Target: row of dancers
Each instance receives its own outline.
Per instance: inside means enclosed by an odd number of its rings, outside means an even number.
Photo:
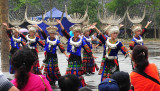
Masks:
[[[71,53],[68,56],[65,50],[65,49],[60,41],[55,37],[57,33],[58,28],[54,26],[50,26],[45,29],[48,31],[49,36],[37,25],[30,25],[28,26],[29,34],[25,35],[19,32],[20,28],[21,27],[8,28],[8,26],[6,23],[2,23],[7,27],[7,33],[9,37],[11,42],[10,59],[10,74],[15,74],[13,66],[12,68],[11,58],[14,53],[18,50],[20,49],[20,44],[27,47],[32,50],[32,51],[35,55],[38,59],[37,49],[37,42],[40,46],[44,47],[45,53],[45,59],[43,60],[43,64],[40,70],[39,60],[37,59],[37,60],[34,64],[32,72],[36,74],[42,74],[41,69],[45,66],[43,75],[44,74],[46,76],[50,83],[55,85],[55,83],[61,75],[59,70],[56,50],[57,46],[58,46],[60,50],[68,59],[68,67],[66,71],[66,74],[73,74],[77,76],[78,76],[81,81],[81,85],[82,87],[86,85],[86,84],[82,75],[86,73],[91,73],[95,72],[95,67],[97,70],[99,69],[94,60],[96,57],[92,53],[91,49],[92,49],[91,39],[91,35],[94,31],[98,33],[98,36],[97,36],[104,45],[104,51],[102,59],[101,66],[99,71],[99,75],[102,75],[101,80],[102,81],[107,78],[111,76],[114,72],[119,71],[118,54],[119,49],[125,56],[131,55],[128,49],[121,42],[117,40],[117,37],[119,33],[119,27],[117,26],[112,26],[108,25],[104,28],[105,32],[105,34],[104,34],[97,28],[95,23],[91,25],[85,26],[82,28],[80,24],[76,24],[70,28],[74,35],[72,38],[63,26],[60,20],[56,20],[57,22],[61,27],[62,32],[63,34],[68,40],[67,52]],[[134,34],[133,38],[129,45],[129,49],[133,49],[135,45],[144,45],[142,37],[143,35],[147,30],[148,25],[152,22],[148,22],[144,29],[141,29],[141,26],[133,26],[132,30]],[[39,38],[35,36],[37,29],[39,29],[40,30],[42,35],[45,40],[44,44]],[[83,31],[84,36],[83,38],[79,38],[80,32],[81,32]],[[81,59],[81,55],[82,55],[81,51],[82,47],[84,49],[83,54],[83,59]]]
[[[129,45],[129,48],[126,48],[121,41],[118,40],[117,37],[120,31],[119,30],[121,26],[120,24],[124,19],[126,15],[126,12],[123,17],[123,18],[118,17],[115,13],[114,16],[106,17],[105,15],[103,20],[98,13],[98,16],[100,22],[105,25],[102,27],[103,33],[96,27],[96,23],[90,24],[88,23],[90,22],[85,22],[86,19],[88,15],[86,10],[84,17],[80,18],[75,16],[77,14],[74,14],[75,18],[69,17],[67,11],[67,9],[65,9],[67,19],[71,22],[75,24],[69,28],[73,32],[73,36],[71,36],[64,27],[61,22],[61,20],[56,19],[56,23],[54,22],[48,22],[49,27],[45,28],[48,32],[49,36],[37,25],[28,25],[27,27],[29,31],[28,35],[23,35],[25,34],[19,32],[20,28],[20,27],[9,28],[7,24],[3,22],[3,24],[7,29],[7,33],[10,39],[11,48],[10,53],[10,73],[13,74],[15,73],[14,69],[12,65],[12,56],[15,52],[21,48],[20,44],[29,49],[35,54],[35,57],[37,57],[37,61],[34,62],[33,68],[32,72],[35,74],[42,74],[41,71],[44,67],[44,73],[43,73],[49,81],[51,85],[55,85],[55,83],[59,78],[61,75],[58,65],[58,60],[56,50],[58,46],[60,50],[68,59],[67,62],[68,62],[68,66],[66,70],[66,74],[73,74],[77,76],[80,80],[81,81],[81,85],[80,87],[86,86],[85,80],[84,79],[83,74],[96,72],[94,71],[96,70],[94,69],[99,70],[99,75],[101,75],[101,81],[102,81],[107,78],[110,78],[113,73],[120,70],[119,69],[118,56],[118,52],[121,51],[127,58],[128,54],[131,58],[130,50],[131,50],[137,45],[144,45],[142,36],[147,30],[147,28],[151,22],[151,21],[148,22],[144,29],[142,29],[142,25],[139,23],[144,19],[145,15],[145,11],[142,18],[135,18],[131,19],[128,12],[127,11],[128,18],[133,24],[132,31],[134,34],[133,38]],[[97,32],[98,34],[97,38],[102,42],[104,48],[100,70],[99,69],[94,59],[98,58],[97,57],[93,55],[92,50],[91,37],[90,37],[93,32]],[[67,44],[67,52],[65,50],[62,43],[61,42],[56,36],[58,28],[55,26],[53,26],[57,24],[59,24],[61,28],[61,31],[68,41]],[[42,65],[40,69],[38,56],[37,44],[38,44],[43,47],[45,52],[44,51],[45,57]],[[41,30],[40,31],[42,35],[45,40],[45,42],[44,42],[39,38],[35,36],[37,30]],[[82,31],[83,33],[83,38],[78,37]],[[81,50],[84,49],[83,54],[83,59],[82,56]],[[70,53],[69,56],[66,52]],[[135,68],[132,65],[133,69]],[[89,21],[89,17],[87,20]],[[26,20],[28,20],[27,17]]]

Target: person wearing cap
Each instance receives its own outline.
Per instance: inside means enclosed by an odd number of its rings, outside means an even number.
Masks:
[[[34,62],[36,63],[34,63],[32,72],[35,74],[41,74],[39,62],[38,57],[38,53],[36,52],[38,52],[37,48],[37,44],[38,44],[43,47],[44,47],[44,43],[37,37],[35,36],[37,28],[35,25],[28,25],[27,27],[29,31],[29,34],[25,35],[24,34],[20,34],[24,40],[26,40],[27,47],[30,49],[31,49],[32,52],[36,55],[37,59],[38,60]]]
[[[81,49],[84,48],[84,49],[88,54],[94,58],[95,58],[97,57],[93,56],[91,49],[89,47],[84,40],[84,39],[79,38],[79,37],[81,30],[81,26],[80,24],[76,24],[70,28],[73,31],[74,35],[72,38],[69,34],[64,28],[60,20],[56,20],[58,24],[60,24],[62,31],[63,35],[68,39],[68,43],[67,52],[71,53],[70,54],[68,61],[68,67],[66,73],[67,74],[73,74],[80,78],[81,82],[81,86],[79,87],[82,87],[86,85],[86,84],[82,75],[83,75],[84,71],[82,65],[81,53]]]
[[[25,42],[24,42],[19,34],[20,27],[16,26],[18,27],[8,28],[8,25],[5,23],[3,23],[4,27],[5,25],[7,29],[7,34],[10,39],[11,43],[10,41],[11,48],[10,53],[9,57],[10,55],[10,60],[9,64],[10,62],[9,69],[10,74],[14,74],[15,72],[15,71],[12,64],[11,60],[12,56],[15,52],[21,48],[21,45],[25,46]],[[10,31],[11,29],[12,31],[13,32]]]
[[[49,34],[49,36],[47,36],[45,32],[38,26],[37,26],[39,30],[40,30],[43,37],[46,41],[45,42],[45,49],[44,47],[45,53],[45,58],[43,62],[45,63],[41,66],[43,67],[45,64],[44,75],[46,75],[46,76],[50,83],[52,86],[52,84],[55,85],[55,83],[59,78],[61,76],[58,65],[58,60],[56,51],[57,47],[58,46],[61,52],[65,54],[67,58],[69,57],[66,53],[64,48],[62,44],[59,39],[56,38],[56,36],[58,28],[55,26],[50,26],[46,28]]]
[[[110,78],[106,78],[105,80],[100,83],[98,87],[98,91],[119,91],[119,89],[118,85],[116,81]]]
[[[119,29],[118,25],[110,25],[109,29],[108,27],[109,31],[109,36],[111,37],[106,38],[100,31],[96,26],[91,26],[91,29],[95,29],[101,38],[99,39],[103,42],[102,43],[106,45],[106,51],[105,60],[102,73],[101,81],[102,81],[107,78],[110,78],[113,73],[117,71],[119,71],[118,55],[119,50],[120,51],[127,57],[129,53],[127,48],[119,41],[118,42],[117,37],[119,33]]]
[[[83,53],[83,59],[84,73],[95,74],[92,72],[95,72],[95,67],[98,72],[99,69],[95,62],[93,57],[91,56],[84,50]],[[91,50],[92,48],[91,39],[90,35],[92,34],[93,30],[89,29],[90,25],[87,25],[82,28],[83,34],[84,35],[83,39],[89,47]]]
[[[133,49],[136,45],[144,45],[142,36],[146,33],[147,29],[147,28],[151,23],[153,21],[148,21],[148,22],[144,29],[142,29],[142,25],[141,24],[137,24],[133,25],[131,29],[132,29],[132,31],[134,34],[133,38],[130,43],[129,46],[129,47],[132,51]]]

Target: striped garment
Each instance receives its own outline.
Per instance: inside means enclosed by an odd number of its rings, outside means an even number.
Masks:
[[[0,91],[8,91],[13,85],[3,74],[0,70]]]

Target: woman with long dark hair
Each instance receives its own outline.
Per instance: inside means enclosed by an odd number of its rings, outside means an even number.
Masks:
[[[45,89],[49,89],[47,90],[52,91],[51,87],[48,81],[45,76],[41,75],[36,75],[31,72],[32,71],[34,62],[37,60],[37,56],[29,49],[23,49],[25,48],[21,49],[14,53],[13,58],[12,56],[12,61],[13,67],[14,67],[16,72],[15,75],[15,79],[11,81],[16,87],[22,91],[45,91]]]
[[[159,82],[160,82],[158,69],[157,68],[155,64],[150,64],[148,60],[148,48],[144,46],[140,45],[138,45],[134,47],[132,54],[132,58],[135,68],[136,69],[132,72],[131,72],[130,76],[131,80],[131,84],[134,86],[134,90],[137,91],[159,91],[160,87],[160,85],[148,78],[147,78],[141,74],[148,74],[146,75],[150,76],[155,79]]]

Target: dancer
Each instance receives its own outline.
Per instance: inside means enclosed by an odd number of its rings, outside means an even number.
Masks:
[[[38,53],[36,52],[38,52],[37,48],[37,44],[38,44],[43,47],[44,47],[44,43],[42,41],[41,42],[39,38],[35,36],[37,28],[35,25],[28,25],[27,28],[28,26],[29,34],[28,35],[20,34],[25,41],[26,39],[27,46],[30,50],[31,49],[32,52],[36,55],[37,59],[38,60],[34,62],[36,63],[34,63],[32,72],[35,74],[41,74],[39,62],[38,57]]]
[[[107,38],[105,37],[104,36],[99,30],[96,26],[93,26],[91,27],[97,31],[97,33],[99,33],[101,37],[100,40],[104,43],[102,44],[106,44],[106,54],[105,58],[106,56],[105,62],[103,67],[104,67],[102,72],[102,76],[101,81],[105,80],[106,78],[110,78],[113,73],[117,71],[121,71],[119,69],[118,56],[118,52],[120,49],[122,53],[126,56],[128,56],[129,53],[127,48],[119,41],[116,39],[119,33],[119,27],[115,25],[111,25],[113,26],[110,26],[109,31],[109,36],[111,36]]]
[[[45,32],[38,26],[37,26],[40,31],[41,31],[42,35],[46,41],[45,42],[45,49],[44,47],[45,53],[45,60],[42,62],[45,63],[44,75],[46,75],[46,77],[49,81],[52,86],[52,83],[55,87],[55,83],[59,78],[61,76],[58,65],[58,60],[56,50],[57,46],[58,46],[61,52],[64,53],[67,58],[69,57],[65,51],[65,50],[59,39],[56,38],[56,36],[58,28],[55,26],[51,26],[46,28],[49,34],[49,36],[47,36]],[[43,64],[42,66],[44,66]]]
[[[9,68],[9,70],[10,74],[14,74],[15,72],[14,67],[13,69],[12,61],[11,63],[12,56],[15,52],[21,48],[21,46],[25,46],[25,42],[22,40],[21,36],[20,36],[18,31],[20,30],[20,27],[16,26],[18,27],[9,28],[7,24],[5,23],[2,24],[5,26],[6,26],[8,37],[10,38],[10,42],[11,48],[9,58],[10,58],[9,65],[10,63]]]
[[[143,40],[143,38],[142,38],[145,33],[147,32],[147,28],[151,23],[153,21],[148,21],[147,24],[144,29],[142,29],[142,25],[140,24],[133,25],[131,29],[132,29],[132,31],[134,34],[133,38],[130,43],[129,46],[130,50],[134,50],[132,49],[137,45],[144,45]]]
[[[132,50],[133,50],[133,48],[137,45],[144,45],[143,40],[142,36],[143,38],[143,36],[147,31],[148,26],[150,25],[152,21],[148,21],[144,29],[142,29],[142,25],[140,24],[143,20],[145,17],[145,10],[144,8],[144,13],[142,17],[137,17],[133,19],[130,18],[128,10],[127,9],[127,13],[128,19],[131,20],[129,21],[133,23],[133,24],[132,28],[131,28],[134,35],[133,34],[133,39],[131,41],[129,45],[129,49]],[[135,67],[133,65],[132,59],[131,62],[133,71]]]
[[[105,61],[106,49],[106,44],[104,44],[104,49],[102,59],[101,65],[98,75],[101,75],[103,70]],[[109,31],[110,25],[108,24],[106,24],[102,26],[102,29],[104,33],[104,37],[108,38],[109,36]],[[123,24],[120,24],[119,26],[120,28],[123,27]],[[102,38],[102,36],[98,36],[98,38]],[[101,21],[101,23],[102,23],[102,22]]]
[[[95,74],[92,72],[95,72],[95,67],[98,72],[99,69],[95,62],[93,57],[91,56],[84,50],[83,53],[83,60],[84,72],[85,74],[89,73],[90,74]],[[82,28],[83,34],[84,35],[83,39],[89,47],[91,49],[92,49],[91,38],[90,36],[92,33],[94,31],[89,29],[90,25],[87,25]],[[94,25],[96,25],[95,23]]]
[[[62,31],[63,35],[68,39],[68,44],[67,51],[71,53],[70,54],[68,61],[68,67],[66,73],[67,74],[73,74],[80,78],[81,82],[81,86],[80,87],[86,86],[86,84],[84,80],[83,76],[82,76],[84,71],[82,67],[81,51],[81,48],[85,48],[84,49],[88,54],[94,58],[97,58],[95,57],[94,57],[92,53],[90,48],[88,46],[84,40],[84,39],[79,38],[79,36],[81,29],[81,25],[79,24],[75,24],[74,27],[73,25],[71,29],[74,34],[74,35],[72,38],[69,34],[64,28],[61,22],[62,21],[56,20],[58,24],[60,24]]]

